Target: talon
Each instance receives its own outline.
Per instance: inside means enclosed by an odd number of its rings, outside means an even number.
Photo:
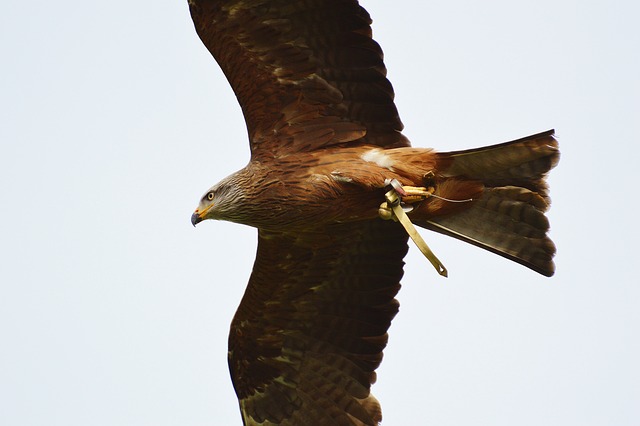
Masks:
[[[435,174],[433,171],[429,171],[423,175],[423,183],[426,188],[435,187]]]
[[[406,196],[411,197],[422,197],[422,199],[424,199],[430,196],[432,192],[429,191],[429,188],[422,187],[404,186],[403,188],[406,194]]]
[[[426,187],[404,186],[396,179],[389,179],[385,181],[386,184],[391,186],[396,193],[401,197],[402,202],[407,203],[413,203],[424,200],[430,196],[435,190],[433,186]],[[426,176],[430,173],[428,173],[424,176]]]

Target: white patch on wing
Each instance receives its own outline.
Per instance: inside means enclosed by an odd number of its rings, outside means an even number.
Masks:
[[[337,170],[331,172],[331,177],[337,182],[348,183],[352,183],[353,179],[347,176],[346,176],[341,172]]]
[[[391,171],[394,163],[392,159],[386,154],[385,155],[384,150],[374,148],[364,153],[361,157],[364,161],[374,163],[380,167],[387,168]]]

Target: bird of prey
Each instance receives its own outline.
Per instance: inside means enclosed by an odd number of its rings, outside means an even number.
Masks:
[[[552,131],[488,147],[453,152],[411,147],[396,109],[380,46],[372,39],[370,15],[354,0],[188,0],[197,34],[218,63],[235,92],[246,121],[251,154],[248,165],[207,190],[191,219],[194,225],[206,219],[228,220],[258,228],[258,246],[254,267],[244,295],[231,324],[227,358],[244,425],[378,425],[382,418],[380,405],[370,391],[387,342],[387,331],[398,310],[397,294],[403,272],[403,260],[408,248],[408,230],[412,224],[457,238],[508,258],[546,276],[553,275],[555,246],[546,234],[550,226],[545,214],[550,202],[544,176],[557,164],[560,152]]]

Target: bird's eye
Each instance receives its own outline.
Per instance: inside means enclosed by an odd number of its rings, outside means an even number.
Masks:
[[[209,201],[213,200],[214,196],[214,194],[215,193],[211,192],[207,194],[207,198]]]

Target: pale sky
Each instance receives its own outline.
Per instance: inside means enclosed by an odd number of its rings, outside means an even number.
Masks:
[[[228,327],[246,284],[254,258],[256,231],[245,226],[208,221],[194,229],[188,221],[202,193],[219,179],[244,166],[250,157],[244,121],[230,86],[194,32],[186,1],[8,2],[0,16],[0,260],[0,425],[99,426],[241,425],[241,420],[226,361]],[[499,143],[555,127],[563,156],[551,176],[551,236],[558,247],[556,275],[551,280],[485,251],[427,231],[421,233],[449,270],[449,279],[440,278],[415,248],[410,251],[400,295],[401,310],[390,330],[390,340],[373,392],[383,405],[383,425],[494,426],[630,426],[640,424],[640,286],[635,262],[639,259],[636,193],[640,134],[640,5],[633,1],[361,1],[374,18],[374,37],[381,43],[406,133],[414,145],[446,151]]]

